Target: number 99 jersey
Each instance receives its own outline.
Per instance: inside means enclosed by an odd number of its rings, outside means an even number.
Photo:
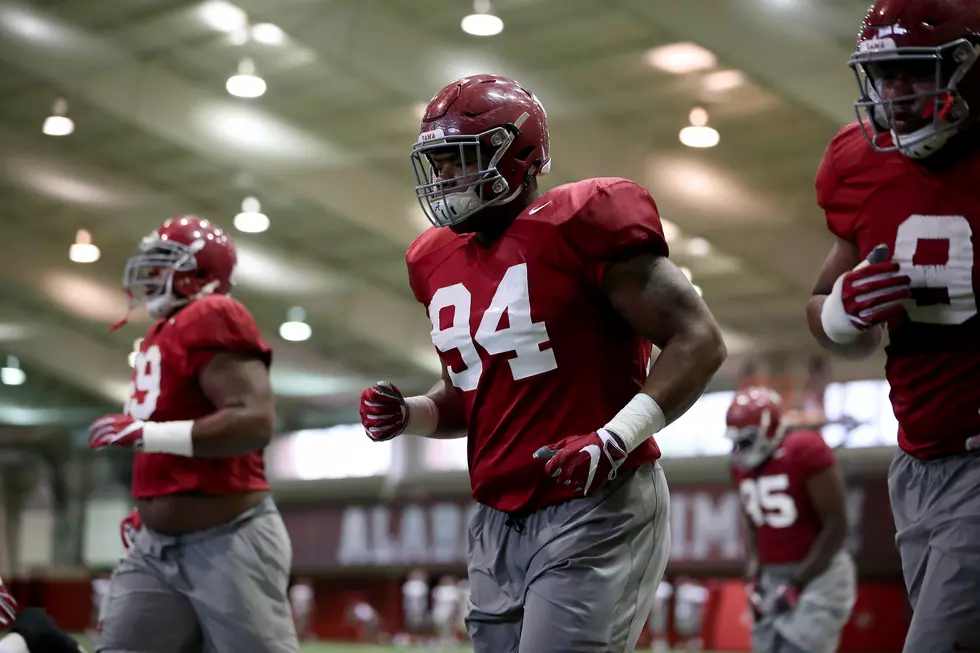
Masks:
[[[973,153],[951,166],[933,169],[912,161],[898,152],[878,153],[872,150],[857,123],[844,128],[829,145],[815,179],[818,202],[825,211],[828,227],[837,237],[856,244],[863,258],[879,243],[888,245],[903,274],[911,278],[911,298],[905,302],[905,314],[889,325],[886,374],[891,390],[891,400],[899,426],[899,446],[909,454],[922,458],[964,452],[973,436],[980,434],[980,328],[974,287],[978,280],[977,252],[973,234],[980,232],[980,200],[977,183],[980,178],[980,157]]]
[[[576,497],[575,490],[549,481],[533,452],[565,437],[588,433],[602,427],[637,394],[645,379],[652,346],[618,315],[601,287],[603,273],[611,262],[637,252],[668,254],[656,205],[647,190],[623,178],[586,179],[550,190],[528,207],[492,245],[482,245],[474,234],[458,235],[447,229],[429,229],[417,239],[407,253],[410,284],[417,298],[426,308],[432,324],[431,338],[462,400],[468,425],[468,457],[473,495],[476,501],[505,512],[537,509]],[[632,452],[623,467],[628,468],[660,458],[655,441],[651,439]]]
[[[813,475],[836,466],[836,458],[818,431],[801,430],[789,432],[769,459],[756,469],[745,469],[732,465],[730,471],[750,527],[755,531],[759,563],[763,565],[780,565],[800,562],[804,559],[823,526],[807,491],[806,482]]]
[[[269,364],[271,360],[271,350],[264,342],[252,317],[241,303],[225,295],[210,295],[194,301],[169,318],[158,320],[149,330],[135,358],[130,398],[125,407],[125,413],[141,420],[164,421],[191,420],[207,416],[216,410],[201,389],[197,378],[216,352],[223,351],[253,353]],[[215,495],[269,489],[265,475],[263,451],[257,451],[229,458],[202,459],[159,453],[135,453],[132,492],[133,498],[146,498],[191,491]]]

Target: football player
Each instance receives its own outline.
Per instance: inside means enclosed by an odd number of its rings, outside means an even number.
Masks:
[[[855,564],[843,548],[847,527],[844,487],[833,452],[817,430],[788,430],[782,420],[780,397],[769,388],[751,387],[737,392],[726,416],[728,437],[732,440],[731,473],[743,505],[748,545],[747,593],[755,621],[752,633],[752,650],[758,653],[833,653],[856,598]]]
[[[972,0],[878,0],[869,10],[860,31],[857,49],[849,60],[861,88],[857,108],[862,120],[846,127],[830,142],[816,177],[816,196],[836,241],[819,274],[807,309],[810,328],[821,345],[842,356],[861,357],[876,349],[886,329],[889,335],[886,370],[901,448],[889,471],[889,488],[904,576],[914,614],[904,648],[908,652],[980,649],[980,473],[980,393],[980,321],[977,317],[978,260],[980,151],[977,123],[980,107],[980,5]]]
[[[726,356],[725,346],[712,315],[688,280],[671,262],[655,202],[643,187],[622,178],[587,179],[540,193],[537,178],[551,167],[547,119],[540,101],[513,79],[481,74],[455,81],[438,92],[428,105],[411,156],[418,179],[416,193],[432,224],[406,253],[410,285],[432,322],[432,341],[443,363],[443,378],[427,395],[405,397],[390,383],[379,383],[362,393],[361,418],[370,438],[385,441],[404,432],[437,438],[467,435],[472,493],[479,507],[470,525],[469,574],[472,601],[467,624],[476,653],[633,650],[665,566],[669,547],[668,492],[654,435],[694,403]],[[651,341],[662,350],[648,375]]]
[[[271,354],[247,308],[229,296],[236,259],[235,248],[225,232],[205,219],[185,216],[171,219],[140,242],[138,251],[127,263],[123,282],[134,306],[142,302],[157,320],[149,329],[136,356],[129,399],[122,414],[107,415],[91,424],[89,438],[92,449],[112,447],[135,450],[132,493],[138,511],[121,525],[123,539],[133,542],[113,573],[102,615],[100,652],[219,650],[279,653],[299,651],[287,597],[291,550],[284,524],[268,492],[262,451],[272,436],[275,413],[269,378]]]

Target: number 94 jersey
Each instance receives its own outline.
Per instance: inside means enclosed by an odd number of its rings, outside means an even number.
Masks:
[[[731,475],[739,494],[749,526],[755,531],[759,564],[770,565],[797,563],[805,558],[822,527],[819,517],[807,491],[806,483],[811,476],[837,465],[835,456],[818,431],[802,430],[789,432],[769,459],[756,469],[746,470],[731,466]]]
[[[474,235],[457,235],[447,229],[429,229],[407,251],[410,286],[431,317],[433,342],[463,402],[468,426],[468,455],[473,497],[479,502],[506,512],[536,509],[574,498],[574,489],[551,482],[533,453],[539,448],[569,436],[589,433],[603,426],[641,389],[652,348],[615,311],[601,287],[602,276],[610,262],[640,251],[668,254],[656,205],[647,190],[624,178],[589,179],[551,189],[524,211],[494,244],[482,245]],[[630,454],[626,468],[659,458],[659,450],[652,438]]]
[[[888,245],[903,274],[911,278],[912,296],[905,304],[905,314],[889,326],[886,375],[891,387],[891,400],[899,426],[899,446],[911,455],[924,458],[966,451],[980,431],[980,324],[975,293],[978,275],[976,234],[980,233],[980,155],[972,154],[952,165],[931,169],[896,152],[879,154],[871,149],[857,123],[844,128],[829,145],[816,177],[817,201],[825,211],[830,232],[856,245],[864,257],[879,243]]]
[[[194,301],[170,318],[158,320],[149,330],[135,358],[130,398],[125,407],[126,413],[140,420],[165,421],[192,420],[214,413],[215,408],[201,390],[197,377],[217,351],[249,352],[260,356],[268,365],[271,359],[271,350],[262,339],[254,320],[242,304],[225,295],[212,295]],[[145,498],[192,491],[210,494],[223,494],[268,489],[264,468],[263,451],[258,451],[234,457],[215,459],[201,459],[158,453],[135,453],[132,492],[134,498]]]

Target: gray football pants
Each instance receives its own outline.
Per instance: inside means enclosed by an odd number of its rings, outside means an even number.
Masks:
[[[133,547],[115,569],[101,614],[101,635],[97,650],[103,653],[298,653],[299,648],[287,596],[292,547],[281,517],[271,497],[266,497],[258,506],[240,515],[233,521],[205,531],[181,536],[168,536],[144,528],[138,533]]]
[[[795,565],[772,565],[763,567],[760,580],[760,588],[764,597],[763,618],[755,623],[752,630],[752,653],[832,653],[837,650],[840,634],[850,615],[856,599],[856,577],[855,566],[849,553],[842,551],[837,554],[828,567],[821,575],[811,581],[802,591],[796,608],[790,612],[776,614],[770,604],[774,595],[774,590],[791,579]]]
[[[894,458],[889,471],[888,485],[896,529],[896,543],[901,556],[903,573],[913,613],[904,648],[904,653],[922,653],[930,651],[980,651],[980,453],[969,453],[930,461],[917,459],[900,451]]]
[[[633,651],[649,612],[658,583],[663,575],[670,548],[668,487],[660,463],[651,463],[626,472],[591,495],[517,517],[480,505],[470,526],[469,546],[470,609],[466,624],[476,653],[628,653]]]

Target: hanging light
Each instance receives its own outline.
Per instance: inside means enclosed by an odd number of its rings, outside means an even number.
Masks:
[[[68,104],[66,100],[62,98],[58,98],[54,103],[52,110],[52,114],[45,119],[42,127],[42,131],[45,135],[54,136],[67,136],[74,132],[74,122],[67,116],[68,108]]]
[[[260,233],[265,231],[269,228],[270,222],[269,218],[261,211],[261,205],[258,199],[250,196],[245,198],[242,203],[241,212],[236,215],[233,223],[236,229],[245,233]]]
[[[232,95],[244,98],[254,98],[262,96],[266,91],[267,87],[266,82],[257,74],[254,62],[249,58],[244,58],[238,63],[237,73],[228,79],[226,85],[227,91]]]
[[[26,380],[26,373],[21,369],[18,358],[8,355],[6,359],[5,367],[0,368],[0,383],[12,386],[22,385]]]
[[[690,125],[684,128],[680,131],[679,138],[681,143],[689,147],[696,148],[708,148],[716,146],[720,140],[720,136],[717,130],[707,126],[708,118],[708,114],[706,110],[700,107],[696,107],[689,113],[689,119]]]
[[[98,261],[100,257],[100,251],[98,247],[91,242],[91,235],[89,231],[85,229],[79,229],[76,234],[76,239],[69,249],[69,257],[72,262],[79,263],[92,263]]]
[[[497,16],[490,13],[491,9],[489,0],[474,0],[474,8],[473,13],[464,17],[461,22],[461,29],[468,34],[476,36],[492,36],[501,33],[504,27],[503,21]]]
[[[261,22],[251,26],[251,38],[257,42],[267,45],[281,45],[285,39],[285,35],[282,29],[273,23]]]
[[[306,323],[306,311],[300,307],[292,307],[287,314],[287,321],[280,325],[279,332],[281,338],[288,341],[295,342],[299,342],[307,340],[311,337],[312,331],[310,325]]]

